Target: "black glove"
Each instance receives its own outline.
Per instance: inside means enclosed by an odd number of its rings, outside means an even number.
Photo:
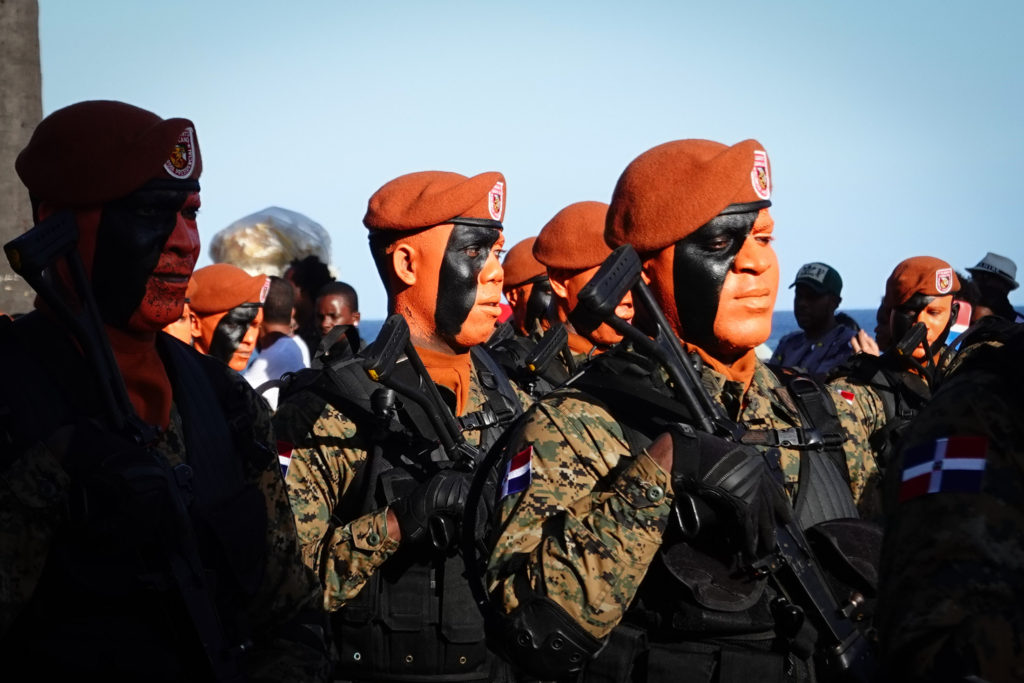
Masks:
[[[448,530],[454,529],[454,524],[463,514],[473,474],[453,469],[443,469],[391,505],[399,524],[402,543],[419,544],[429,538],[437,547],[446,547],[454,538]],[[448,539],[439,538],[443,534],[450,534]]]
[[[693,516],[690,531],[697,534],[702,526],[720,539],[726,538],[749,560],[755,560],[774,550],[776,543],[776,527],[792,519],[791,508],[780,484],[774,480],[761,453],[751,447],[695,430],[681,423],[670,430],[673,443],[672,479],[677,498],[677,509],[682,513],[680,519],[686,531],[685,512]]]

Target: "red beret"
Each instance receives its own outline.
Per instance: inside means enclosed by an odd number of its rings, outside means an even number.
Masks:
[[[263,303],[269,288],[269,278],[264,275],[251,276],[242,269],[233,265],[222,263],[204,267],[194,272],[188,286],[187,293],[190,308],[200,315],[208,315],[226,312],[237,306],[247,303]]]
[[[426,171],[403,175],[385,184],[370,198],[363,222],[367,228],[379,230],[415,230],[444,224],[458,218],[483,219],[501,222],[505,212],[506,185],[503,175],[497,172],[487,172],[468,178],[460,174],[440,171]]]
[[[734,204],[753,204],[752,210],[770,205],[771,188],[770,167],[767,155],[760,143],[752,138],[730,146],[700,138],[669,142],[655,147],[640,155],[627,166],[617,182],[608,212],[605,240],[614,247],[628,242],[641,253],[659,250],[687,236]]]
[[[529,237],[517,243],[509,249],[502,264],[504,273],[503,292],[506,292],[525,283],[535,277],[546,274],[546,267],[533,256],[533,247],[537,237]]]
[[[882,305],[891,309],[904,303],[916,294],[923,294],[931,296],[941,296],[957,293],[960,289],[960,282],[951,265],[940,259],[927,256],[919,256],[906,259],[897,265],[888,279]]]
[[[198,179],[203,167],[193,123],[185,118],[162,119],[154,113],[122,102],[97,100],[77,103],[53,112],[39,123],[27,145],[16,158],[16,170],[33,198],[62,206],[96,205],[128,195],[149,181],[158,178]]]
[[[574,270],[585,270],[601,264],[612,250],[604,241],[605,223],[608,207],[605,203],[593,201],[573,203],[559,211],[541,230],[533,250],[534,256],[542,263],[551,268]]]

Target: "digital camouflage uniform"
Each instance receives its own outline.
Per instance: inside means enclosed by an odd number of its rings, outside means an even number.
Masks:
[[[624,431],[602,403],[570,386],[548,396],[529,410],[511,452],[532,446],[532,482],[521,495],[506,497],[501,504],[499,525],[488,571],[489,588],[506,612],[515,608],[519,601],[515,588],[515,574],[522,573],[536,591],[551,598],[594,637],[604,638],[622,618],[660,545],[674,497],[669,477],[646,454],[632,455]],[[743,387],[705,366],[702,373],[702,383],[731,416],[750,429],[787,429],[801,424],[774,374],[758,361],[751,386],[744,395]],[[875,469],[871,454],[863,448],[865,433],[856,431],[857,422],[848,403],[836,402],[842,421],[855,427],[844,448],[855,500],[860,498]],[[796,494],[800,455],[795,449],[780,448],[787,493]]]
[[[962,681],[973,675],[987,681],[1024,681],[1024,610],[1020,592],[1024,582],[1024,400],[1020,391],[1023,380],[1024,337],[1019,330],[1001,351],[988,344],[971,348],[951,377],[943,381],[929,404],[909,426],[902,451],[886,475],[885,490],[887,525],[882,559],[881,592],[876,620],[880,629],[885,660],[891,681]],[[936,448],[946,437],[980,437],[980,448],[966,454],[983,460],[983,469],[956,471],[934,465]],[[923,460],[930,494],[916,488],[911,461]],[[946,460],[963,454],[952,438],[946,445]]]
[[[240,455],[245,485],[258,491],[266,508],[265,542],[262,568],[254,568],[260,579],[257,591],[239,608],[259,646],[250,653],[247,668],[252,680],[327,680],[330,663],[324,651],[278,635],[275,629],[305,612],[319,613],[319,587],[314,576],[301,561],[286,489],[272,450],[273,434],[266,406],[239,375],[221,363],[206,362],[207,368],[220,367],[223,381],[244,401],[241,413],[251,419],[251,440],[260,447]],[[18,452],[0,454],[0,551],[0,648],[8,637],[19,638],[20,619],[36,593],[52,549],[77,521],[69,518],[71,479],[64,464],[74,460],[75,452],[61,453],[62,447],[48,441],[49,436]],[[169,425],[152,448],[171,468],[190,461],[179,405],[190,398],[175,393]],[[81,607],[75,586],[60,586],[69,618]],[[166,533],[139,518],[134,528],[153,534]],[[169,672],[158,670],[161,664],[154,660],[150,680],[162,680]],[[133,627],[141,633],[162,631],[139,620]],[[117,636],[113,633],[99,632],[94,635],[102,642]],[[152,615],[157,623],[171,618],[154,610]],[[60,613],[47,617],[55,632]],[[253,553],[253,548],[233,546],[236,553]],[[84,640],[77,645],[87,649],[92,646]],[[10,653],[6,655],[9,665],[13,666]],[[66,650],[63,657],[76,656]],[[117,572],[131,571],[120,566]]]
[[[374,572],[395,553],[400,543],[387,535],[386,508],[377,509],[346,524],[337,525],[330,518],[348,492],[357,470],[366,460],[371,444],[353,421],[312,391],[299,391],[279,406],[274,421],[279,441],[291,447],[286,480],[304,560],[319,576],[324,589],[324,605],[328,611],[336,611],[360,591]],[[463,413],[474,413],[483,406],[487,398],[479,386],[478,373],[474,365],[471,371],[469,397]],[[471,445],[479,447],[481,432],[465,432],[466,440]],[[518,394],[524,403],[530,400],[524,395]]]

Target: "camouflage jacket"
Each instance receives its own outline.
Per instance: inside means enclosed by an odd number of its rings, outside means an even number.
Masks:
[[[357,473],[363,467],[372,448],[371,435],[313,390],[305,389],[292,394],[279,405],[273,419],[279,442],[279,450],[290,455],[286,478],[304,562],[319,576],[323,589],[323,604],[328,611],[335,612],[359,592],[372,576],[398,549],[399,542],[387,534],[386,507],[375,509],[346,522],[339,519],[336,513],[348,496],[361,496],[362,492],[351,489]],[[475,366],[471,370],[469,396],[463,414],[480,410],[486,401]],[[467,443],[480,446],[481,431],[465,433]],[[525,403],[531,399],[520,393],[518,398]]]
[[[276,628],[304,614],[321,613],[317,580],[301,560],[287,494],[278,464],[273,457],[273,434],[267,406],[238,373],[219,362],[203,358],[207,367],[221,370],[224,382],[241,396],[253,443],[265,457],[240,454],[245,485],[258,491],[266,510],[266,521],[262,568],[256,571],[262,578],[251,600],[238,606],[259,644],[248,657],[248,674],[252,680],[284,680],[309,681],[329,679],[330,663],[325,651],[311,648],[278,632]],[[37,591],[52,544],[77,522],[69,517],[69,498],[72,481],[65,465],[77,457],[69,441],[49,435],[18,452],[0,452],[0,462],[10,463],[0,471],[0,642]],[[171,466],[191,462],[179,407],[189,396],[174,395],[170,422],[151,449]],[[139,624],[140,632],[147,633],[145,624]],[[158,620],[168,615],[154,615]]]
[[[512,438],[512,453],[530,450],[531,482],[524,492],[503,498],[487,579],[492,598],[507,613],[520,604],[515,589],[516,577],[525,578],[535,591],[557,602],[572,618],[596,638],[605,637],[622,618],[661,543],[674,497],[670,477],[644,452],[632,454],[623,429],[603,402],[570,386],[554,392],[527,411]],[[701,380],[711,396],[715,397],[729,415],[751,429],[784,429],[800,426],[800,421],[774,374],[759,361],[749,390],[705,366]],[[863,494],[866,482],[875,476],[873,458],[863,447],[865,434],[855,432],[844,447],[855,500]],[[799,485],[799,451],[782,447],[781,456],[787,492],[794,495]],[[841,422],[857,427],[852,404],[837,401]]]
[[[1024,580],[1024,399],[1019,388],[1024,381],[1024,339],[1019,331],[1003,352],[995,346],[974,348],[942,384],[905,434],[904,445],[884,478],[887,521],[880,580],[881,588],[876,619],[882,638],[883,655],[891,681],[959,681],[973,675],[987,681],[1024,681],[1024,608],[1020,593]]]

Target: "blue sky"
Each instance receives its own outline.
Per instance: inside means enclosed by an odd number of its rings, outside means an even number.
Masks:
[[[845,279],[843,308],[874,308],[891,269],[903,258],[928,253],[962,270],[993,250],[1024,264],[1024,238],[1014,197],[1024,196],[1024,40],[1024,4],[1017,1],[791,2],[460,2],[240,1],[39,0],[44,114],[82,99],[121,99],[169,117],[182,115],[195,121],[204,161],[201,266],[211,262],[205,247],[216,232],[243,216],[273,205],[300,212],[325,226],[332,236],[334,273],[358,288],[364,318],[384,317],[385,295],[367,252],[362,218],[368,197],[383,183],[405,172],[436,169],[472,175],[493,169],[504,173],[508,182],[507,245],[535,234],[558,210],[577,200],[607,201],[625,164],[648,148],[669,140],[694,137],[733,143],[752,136],[764,145],[772,159],[776,242],[783,277],[778,309],[793,307],[788,284],[805,261],[826,261]],[[1024,302],[1019,289],[1010,301]]]

